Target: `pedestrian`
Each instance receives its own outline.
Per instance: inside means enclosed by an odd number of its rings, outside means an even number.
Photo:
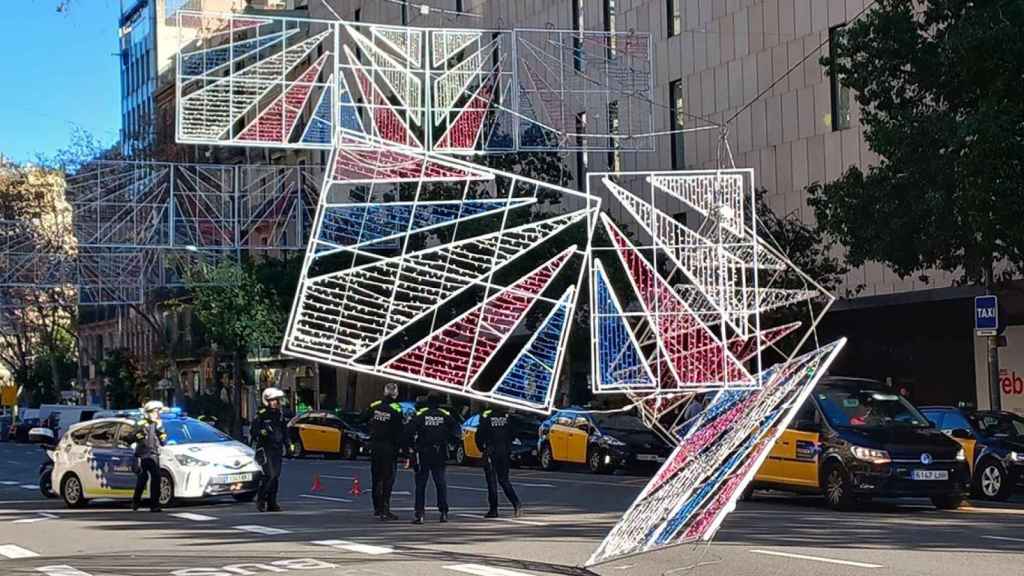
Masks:
[[[287,429],[287,422],[281,409],[281,402],[285,395],[280,389],[270,387],[263,391],[262,398],[264,406],[258,411],[251,427],[251,433],[256,452],[256,461],[262,468],[261,480],[257,496],[257,507],[260,512],[278,512],[282,509],[278,504],[277,497],[283,458],[290,448]]]
[[[497,485],[500,485],[506,497],[512,505],[515,517],[520,517],[522,510],[520,501],[509,479],[513,436],[510,416],[504,408],[486,409],[481,415],[475,439],[477,447],[483,455],[484,471],[487,485],[489,509],[484,518],[495,518],[499,517]]]
[[[459,425],[448,411],[440,407],[442,397],[438,392],[432,392],[427,399],[427,407],[419,410],[410,423],[410,427],[416,453],[415,478],[416,489],[415,494],[415,513],[414,524],[422,524],[425,511],[425,494],[428,476],[433,478],[441,523],[447,522],[448,511],[446,473],[449,441],[459,437]]]
[[[370,435],[372,498],[375,516],[386,521],[399,519],[390,511],[390,500],[396,474],[397,461],[404,435],[403,415],[401,405],[397,403],[398,387],[396,383],[391,382],[384,386],[384,397],[371,403],[364,418],[368,425]]]
[[[135,436],[134,449],[136,461],[135,468],[137,479],[132,501],[132,510],[137,511],[141,504],[141,497],[148,481],[150,498],[150,511],[155,512],[160,512],[160,491],[161,477],[159,459],[160,449],[166,442],[167,436],[160,418],[160,412],[164,409],[164,405],[158,401],[149,401],[144,405],[142,418],[135,423]]]

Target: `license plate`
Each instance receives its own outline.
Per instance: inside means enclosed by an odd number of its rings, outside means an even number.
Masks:
[[[912,480],[919,480],[944,481],[948,480],[948,471],[942,470],[913,470],[911,476]]]
[[[665,458],[661,456],[648,454],[637,455],[637,461],[643,461],[656,462],[660,463],[665,461]]]
[[[244,473],[240,474],[235,474],[223,476],[221,480],[222,483],[227,484],[246,482],[252,481],[253,477],[252,473]]]

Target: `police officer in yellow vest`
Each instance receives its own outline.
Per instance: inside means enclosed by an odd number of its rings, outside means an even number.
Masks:
[[[137,480],[132,502],[132,509],[137,511],[141,504],[141,497],[148,480],[150,497],[150,510],[154,512],[160,512],[160,489],[161,479],[159,459],[160,449],[166,442],[167,436],[160,418],[160,413],[165,407],[160,401],[150,401],[143,406],[143,418],[135,422],[135,436],[134,449],[137,462],[136,468]]]
[[[428,476],[433,478],[441,523],[447,522],[448,511],[446,473],[449,441],[457,439],[460,433],[458,423],[447,410],[440,407],[442,395],[433,391],[427,398],[427,407],[419,410],[410,423],[411,435],[414,439],[416,455],[415,484],[415,515],[414,524],[422,524],[425,511],[425,493]]]
[[[398,387],[396,383],[387,383],[384,389],[384,398],[371,403],[364,418],[367,422],[370,435],[372,491],[372,498],[374,509],[374,515],[382,520],[395,520],[399,518],[390,511],[390,500],[395,478],[397,461],[404,435],[404,424],[401,406],[397,403]]]

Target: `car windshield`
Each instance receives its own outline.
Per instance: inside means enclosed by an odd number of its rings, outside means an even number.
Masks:
[[[926,428],[930,426],[929,421],[922,414],[900,395],[877,389],[864,389],[836,387],[820,389],[817,393],[817,399],[825,416],[831,425],[843,427],[883,427],[895,425],[919,428]]]
[[[1019,439],[1024,438],[1024,418],[1007,414],[984,414],[982,415],[976,415],[971,418],[974,425],[980,432],[988,436],[993,436]]]
[[[648,429],[638,417],[627,414],[610,414],[608,415],[600,415],[595,418],[598,426],[603,429],[611,429],[629,431],[648,431]]]
[[[163,422],[168,437],[167,444],[172,445],[227,442],[232,441],[231,437],[207,424],[196,420],[174,419],[168,419]]]

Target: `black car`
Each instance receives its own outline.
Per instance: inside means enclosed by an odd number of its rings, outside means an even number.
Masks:
[[[39,427],[44,425],[39,418],[19,418],[16,423],[11,426],[8,440],[20,443],[30,443],[29,431],[33,428]]]
[[[939,430],[905,398],[878,382],[864,379],[831,377],[822,379],[787,429],[777,441],[754,479],[752,487],[823,494],[831,507],[839,509],[852,509],[858,501],[873,497],[929,497],[937,508],[950,509],[959,507],[966,496],[970,476],[965,454],[961,446]]]
[[[513,466],[531,465],[537,463],[537,443],[539,435],[538,431],[541,424],[541,419],[533,415],[517,413],[511,413],[510,422],[513,432],[512,452],[510,456]],[[474,414],[465,420],[462,426],[462,444],[455,450],[454,459],[460,465],[483,458],[475,443],[475,435],[479,426],[480,414]]]
[[[1006,500],[1011,496],[1015,488],[1024,489],[1024,417],[1008,412],[966,410],[958,408],[933,406],[920,409],[936,426],[959,442],[965,450],[972,469],[972,492],[975,496],[995,500]]]
[[[556,412],[541,424],[539,432],[538,451],[541,467],[548,470],[556,468],[561,463],[586,464],[592,472],[599,473],[620,469],[655,466],[663,463],[671,452],[671,448],[636,416],[626,413],[593,413],[578,407],[571,407]]]

